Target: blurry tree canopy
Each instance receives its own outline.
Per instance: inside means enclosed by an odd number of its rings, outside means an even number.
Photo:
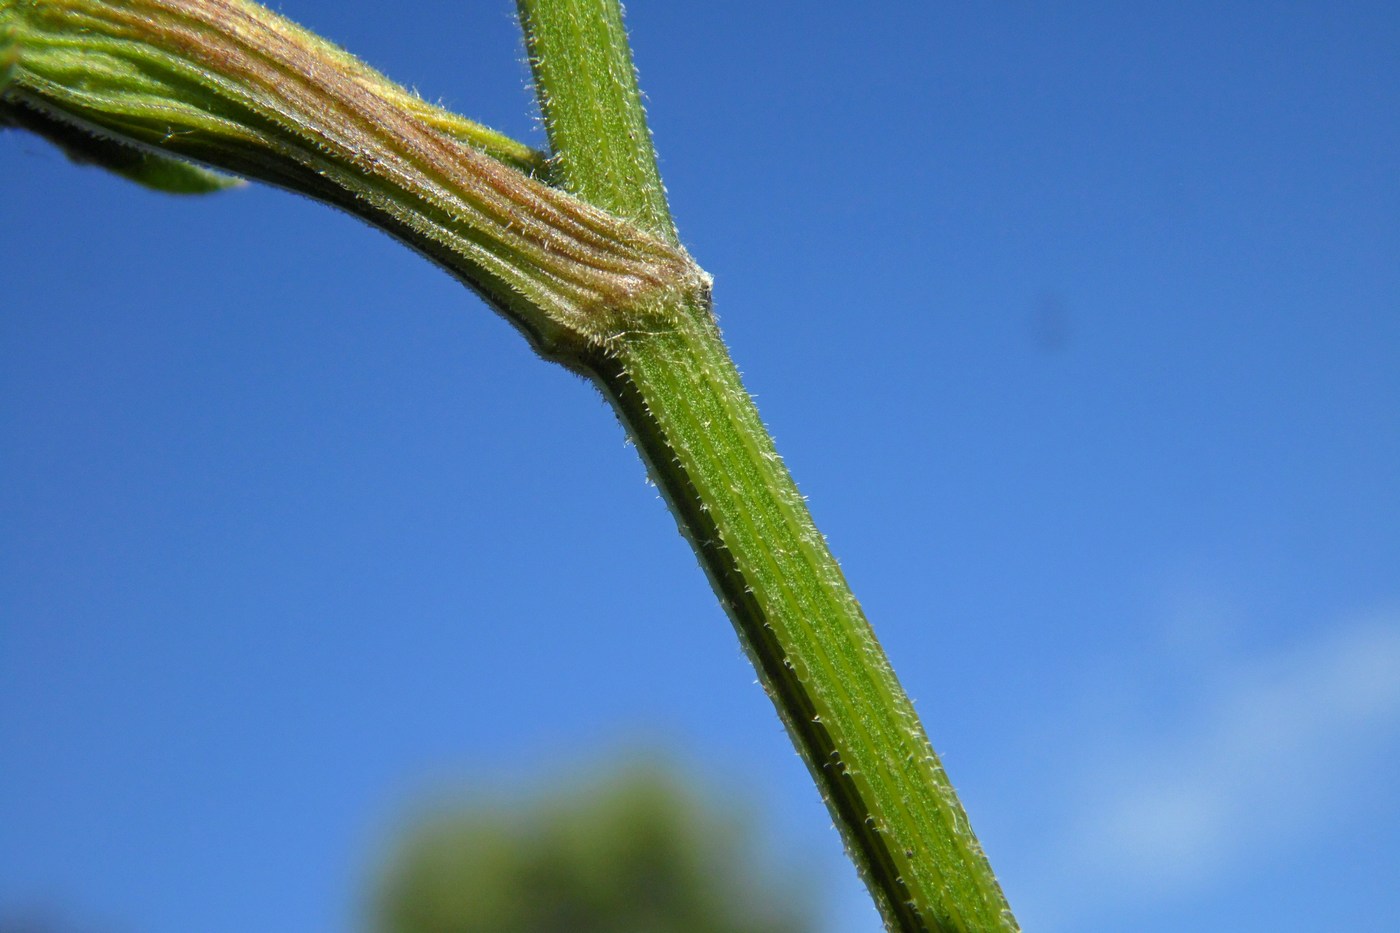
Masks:
[[[633,769],[585,789],[527,802],[481,802],[425,820],[390,861],[374,906],[375,933],[803,933],[813,928],[793,879],[761,865],[741,826],[656,769]]]

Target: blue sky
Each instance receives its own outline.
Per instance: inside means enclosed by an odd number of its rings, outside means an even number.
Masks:
[[[628,22],[682,238],[716,280],[717,313],[750,388],[934,739],[1024,925],[1035,930],[1386,929],[1400,910],[1400,238],[1400,14],[1392,4],[876,4],[637,3]],[[775,858],[821,879],[830,931],[879,927],[829,821],[699,571],[606,406],[586,383],[533,357],[516,333],[450,280],[383,236],[322,206],[259,187],[187,201],[142,192],[13,133],[1,135],[0,512],[0,915],[56,902],[82,930],[345,930],[395,828],[433,797],[568,778],[638,748],[661,749],[749,807]],[[540,141],[509,3],[405,3],[286,1],[279,8],[426,95],[516,136]]]

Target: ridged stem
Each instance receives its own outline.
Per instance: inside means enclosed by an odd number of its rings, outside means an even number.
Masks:
[[[583,367],[613,402],[715,589],[782,720],[816,783],[890,930],[1007,931],[1019,929],[954,792],[913,709],[740,381],[710,314],[708,291],[678,296],[666,328],[630,331],[609,344],[609,354],[588,358]],[[664,234],[672,229],[616,0],[518,0],[560,183],[576,194]]]
[[[454,271],[525,331],[542,353],[567,361],[584,347],[600,345],[622,328],[651,325],[659,294],[703,285],[704,275],[680,248],[506,164],[501,139],[477,133],[482,150],[446,130],[469,122],[443,116],[352,58],[275,14],[245,0],[11,0],[0,7],[8,77],[0,98],[9,121],[51,123],[194,160],[319,197],[381,226]]]
[[[0,123],[34,128],[79,155],[121,170],[131,145],[159,160],[172,155],[281,185],[346,209],[405,241],[477,289],[544,353],[590,376],[616,406],[712,583],[892,930],[1013,931],[1017,926],[922,727],[743,388],[710,314],[709,280],[678,244],[659,177],[616,0],[519,0],[554,154],[547,175],[567,192],[533,177],[539,161],[517,144],[429,106],[339,50],[247,0],[0,0]],[[171,186],[217,184],[185,174]]]

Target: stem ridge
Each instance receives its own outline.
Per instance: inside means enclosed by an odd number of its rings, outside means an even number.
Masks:
[[[246,0],[18,0],[0,9],[0,23],[17,50],[3,97],[5,113],[28,111],[111,139],[178,155],[327,200],[389,230],[466,280],[516,323],[547,354],[565,359],[604,345],[619,329],[667,325],[668,293],[698,289],[709,281],[685,251],[445,133],[427,105],[402,106],[411,95],[306,31]]]

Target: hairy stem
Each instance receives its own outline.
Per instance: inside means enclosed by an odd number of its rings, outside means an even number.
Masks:
[[[665,315],[670,327],[621,333],[606,355],[590,358],[584,368],[614,404],[701,563],[836,822],[890,929],[980,931],[1016,930],[1016,923],[924,730],[741,383],[710,314],[708,292],[676,296],[677,313]],[[560,182],[575,194],[665,234],[672,229],[616,0],[518,0]]]
[[[69,146],[91,135],[86,154],[111,165],[110,140],[187,158],[313,195],[380,226],[453,271],[520,327],[542,353],[567,363],[585,347],[600,347],[619,330],[653,324],[666,292],[703,287],[705,275],[673,244],[518,170],[516,154],[499,136],[430,107],[340,50],[248,0],[8,0],[0,5],[0,38],[7,82],[0,89],[0,118],[19,125],[67,126]]]
[[[552,179],[578,196],[673,242],[678,242],[657,166],[618,2],[558,2],[554,0],[518,0],[517,4],[539,100],[552,148]]]
[[[33,128],[76,156],[174,190],[210,190],[223,182],[163,163],[172,156],[278,184],[343,208],[393,234],[455,274],[522,330],[541,353],[590,376],[618,410],[698,556],[891,929],[989,931],[1017,927],[921,725],[741,384],[710,313],[709,279],[680,246],[667,208],[616,0],[518,0],[554,153],[547,171],[525,147],[423,102],[347,54],[248,0],[0,0],[0,124]]]

